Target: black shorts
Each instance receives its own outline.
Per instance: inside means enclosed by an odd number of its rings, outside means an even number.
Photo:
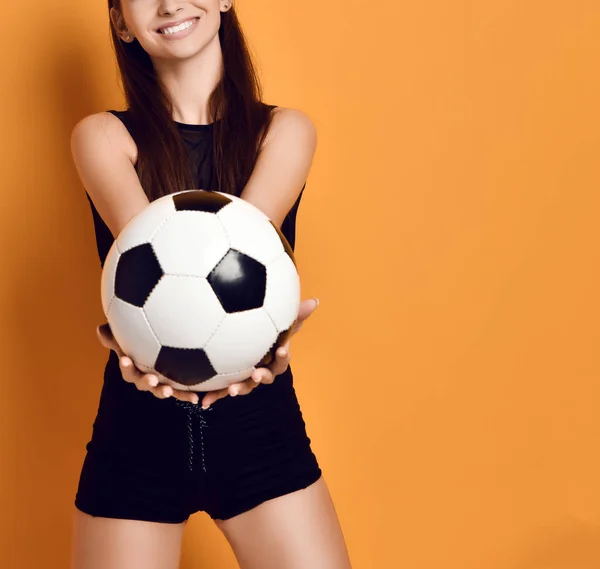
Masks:
[[[205,511],[214,519],[224,520],[249,510],[267,500],[307,487],[320,478],[321,471],[312,450],[293,385],[293,376],[290,368],[270,385],[259,385],[250,394],[223,398],[207,409],[171,398],[162,400],[147,392],[141,392],[133,385],[123,380],[115,353],[111,351],[104,375],[104,381],[98,410],[79,481],[75,504],[78,509],[94,516],[181,524],[197,511]]]

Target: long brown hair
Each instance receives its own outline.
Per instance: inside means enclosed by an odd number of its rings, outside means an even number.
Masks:
[[[223,76],[208,100],[208,112],[213,122],[213,153],[215,173],[218,186],[218,191],[239,196],[251,173],[261,144],[272,119],[270,108],[262,102],[262,87],[237,15],[233,5],[228,11],[221,13],[221,24],[218,32],[223,56]],[[172,117],[172,103],[168,93],[157,77],[150,57],[136,40],[130,43],[122,42],[111,23],[111,35],[129,112],[128,123],[138,148],[138,159],[135,167],[145,192],[150,201],[162,196],[194,187],[194,178],[181,136]],[[111,6],[121,11],[121,0],[108,0],[109,14]]]

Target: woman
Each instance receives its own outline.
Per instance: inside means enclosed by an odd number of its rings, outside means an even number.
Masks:
[[[289,361],[289,338],[268,367],[256,369],[249,380],[202,396],[157,384],[155,376],[142,374],[119,348],[106,325],[98,329],[100,341],[110,349],[98,411],[82,470],[75,505],[73,569],[175,569],[179,563],[183,529],[191,513],[206,511],[226,536],[242,569],[349,569],[350,563],[335,511],[310,443],[296,396]],[[102,266],[112,242],[129,220],[152,200],[169,193],[196,187],[239,195],[265,212],[294,246],[296,213],[316,147],[315,126],[301,111],[274,107],[261,102],[261,89],[231,0],[109,0],[111,32],[128,106],[127,110],[88,115],[74,127],[71,139],[73,157],[92,210],[99,256]],[[300,305],[299,326],[319,304],[309,299]]]

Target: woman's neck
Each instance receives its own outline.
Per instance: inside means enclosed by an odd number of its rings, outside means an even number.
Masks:
[[[206,124],[214,122],[214,118],[208,115],[208,102],[210,96],[221,79],[223,66],[223,59],[218,34],[214,41],[194,56],[186,59],[152,59],[157,74],[170,95],[173,105],[173,119],[179,122],[189,124]]]

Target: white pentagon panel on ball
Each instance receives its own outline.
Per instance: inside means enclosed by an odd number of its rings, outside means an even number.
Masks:
[[[219,374],[235,373],[254,366],[260,361],[277,340],[278,333],[270,317],[262,308],[229,314],[228,313],[217,331],[204,348],[205,352],[213,367]]]
[[[129,355],[135,361],[147,366],[152,366],[155,362],[161,347],[157,339],[149,326],[142,308],[137,307],[123,301],[116,296],[110,307],[107,318],[115,339],[125,354]]]
[[[174,204],[170,196],[166,196],[150,203],[133,217],[129,221],[117,237],[117,245],[121,254],[139,245],[151,242],[154,236],[163,223],[176,212]]]
[[[297,318],[300,304],[300,282],[297,270],[292,259],[284,252],[279,258],[267,267],[267,283],[265,299],[263,306],[271,317],[279,332],[287,330]]]
[[[225,312],[209,283],[204,278],[172,275],[164,275],[151,293],[144,305],[144,311],[155,335],[162,346],[186,349],[202,348],[215,331],[225,316]]]
[[[168,274],[186,275],[200,277],[206,277],[227,252],[229,248],[229,241],[224,229],[215,214],[198,211],[177,211],[161,228],[152,240],[152,245],[163,271]]]
[[[267,217],[254,207],[243,200],[239,200],[229,204],[216,214],[222,223],[229,238],[229,243],[232,248],[253,258],[266,266],[279,257],[285,249],[278,234]],[[248,207],[241,205],[240,202],[244,202]]]
[[[111,303],[115,295],[115,281],[116,269],[120,255],[115,242],[113,240],[113,243],[104,262],[101,275],[101,301],[105,317],[107,314]]]

